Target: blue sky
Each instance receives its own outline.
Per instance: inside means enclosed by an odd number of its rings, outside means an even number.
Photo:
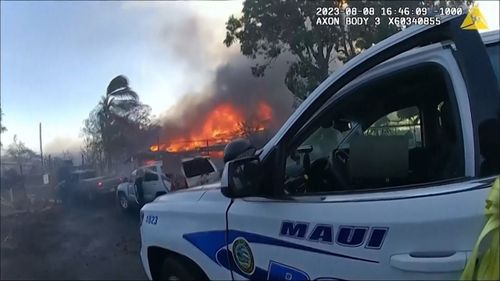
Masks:
[[[215,68],[239,50],[236,46],[228,49],[222,43],[225,33],[225,22],[230,14],[239,14],[242,6],[241,1],[226,1],[196,2],[192,1],[158,2],[103,2],[93,1],[11,2],[1,1],[1,103],[4,114],[2,122],[9,130],[1,136],[4,148],[11,142],[14,134],[31,148],[38,151],[38,123],[42,121],[45,149],[47,153],[58,153],[65,149],[78,150],[81,128],[84,120],[103,94],[109,81],[117,75],[124,74],[129,78],[132,88],[138,92],[142,101],[151,106],[154,114],[160,115],[173,105],[184,94],[201,90],[211,79]],[[498,30],[498,1],[483,1],[479,3],[491,27]]]
[[[1,99],[4,115],[2,124],[9,129],[1,138],[5,147],[15,134],[31,148],[38,150],[38,123],[42,121],[44,142],[51,153],[77,147],[82,122],[103,94],[109,81],[117,75],[124,74],[129,78],[132,88],[138,92],[143,102],[152,106],[153,113],[159,115],[175,103],[182,94],[199,90],[210,78],[210,72],[232,51],[223,46],[224,23],[228,16],[241,10],[241,2],[212,2],[210,7],[208,3],[166,2],[44,2],[9,2],[1,1]],[[176,36],[184,36],[174,31],[193,22],[194,17],[198,30],[196,38],[184,40],[180,46],[170,47]],[[195,43],[205,38],[211,41],[200,49],[186,48],[183,44]],[[193,57],[193,53],[200,53],[205,60],[195,67],[188,59]],[[221,7],[215,10],[208,11],[214,4]]]

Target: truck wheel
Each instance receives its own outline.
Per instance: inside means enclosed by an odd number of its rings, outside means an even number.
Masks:
[[[170,256],[163,261],[162,266],[160,272],[159,280],[168,280],[172,281],[179,280],[206,280],[206,277],[201,273],[199,269],[187,263],[180,261],[174,257]]]
[[[121,194],[119,194],[118,199],[118,203],[122,211],[126,211],[130,209],[129,203],[125,195]]]

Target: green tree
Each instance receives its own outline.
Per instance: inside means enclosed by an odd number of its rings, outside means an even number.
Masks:
[[[242,54],[255,60],[256,64],[252,68],[252,73],[256,76],[263,76],[267,68],[282,54],[291,54],[295,60],[291,64],[285,78],[286,87],[301,101],[326,78],[331,74],[336,66],[346,62],[373,44],[401,30],[404,26],[388,25],[388,17],[380,17],[381,23],[377,26],[374,21],[367,25],[340,25],[336,26],[318,25],[317,8],[330,7],[340,10],[339,18],[345,17],[345,7],[356,8],[360,11],[366,7],[373,7],[378,14],[383,8],[396,10],[400,7],[416,7],[457,6],[463,3],[470,4],[471,1],[428,0],[418,1],[365,1],[319,0],[310,1],[306,0],[291,0],[287,1],[275,0],[264,1],[258,0],[246,0],[243,5],[242,16],[238,18],[231,15],[226,23],[226,37],[223,43],[228,47],[236,42],[240,42],[240,50]]]
[[[89,166],[97,168],[100,170],[102,170],[104,166],[103,151],[103,146],[100,122],[97,118],[96,109],[93,109],[90,114],[88,118],[84,121],[84,127],[82,128],[83,144],[81,151],[84,159],[84,163]]]
[[[137,94],[130,87],[126,76],[120,75],[111,80],[106,91],[106,95],[102,97],[98,105],[97,116],[97,120],[101,129],[101,134],[103,149],[108,168],[111,166],[113,154],[115,154],[117,142],[120,142],[120,133],[115,126],[113,126],[117,119],[125,115],[135,107],[139,105],[139,99]]]
[[[13,143],[9,145],[6,152],[8,156],[9,156],[21,167],[28,162],[34,158],[38,155],[33,151],[31,149],[27,148],[23,142],[18,140],[17,135],[14,135],[13,139]]]

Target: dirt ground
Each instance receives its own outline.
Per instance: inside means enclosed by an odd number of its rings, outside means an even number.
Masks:
[[[92,204],[78,204],[67,206],[47,201],[41,203],[36,199],[31,202],[31,211],[6,213],[2,209],[1,226],[1,279],[51,279],[74,280],[103,279],[124,279],[137,280],[146,279],[139,256],[140,242],[138,211],[126,215],[118,209],[111,195],[103,198]],[[30,198],[37,198],[51,199],[47,194],[38,190],[39,194],[29,191]]]

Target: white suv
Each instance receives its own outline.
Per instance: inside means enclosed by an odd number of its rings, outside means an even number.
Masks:
[[[197,156],[199,157],[188,158],[182,159],[181,162],[182,167],[181,171],[186,180],[186,184],[188,188],[207,184],[214,183],[220,180],[220,177],[216,167],[209,157]]]
[[[129,178],[122,183],[118,185],[116,193],[117,202],[122,210],[128,210],[132,206],[140,207],[144,204],[150,202],[159,196],[167,193],[172,190],[172,186],[171,179],[163,173],[161,161],[157,163],[140,167],[132,171]],[[142,181],[142,192],[143,202],[141,202],[138,187],[135,181],[140,177]]]

